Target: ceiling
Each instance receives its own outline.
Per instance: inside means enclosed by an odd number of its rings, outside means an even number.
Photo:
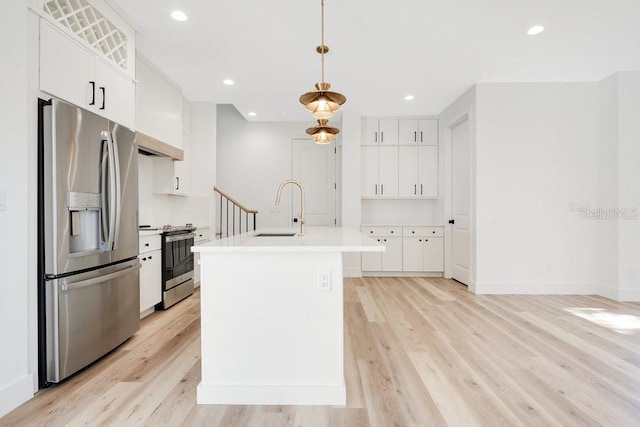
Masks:
[[[348,98],[342,109],[369,115],[436,115],[473,84],[481,82],[596,81],[616,71],[640,70],[640,0],[325,0],[325,43],[331,49],[325,60],[326,81]],[[320,80],[320,55],[314,50],[320,43],[320,0],[109,0],[136,26],[138,51],[179,85],[187,99],[234,105],[249,121],[311,121],[311,117],[297,100]],[[174,21],[168,14],[177,9],[184,11],[190,18],[184,22]],[[536,36],[526,35],[527,30],[535,24],[543,25],[546,31]],[[228,78],[236,82],[232,87],[222,84]],[[403,99],[409,94],[416,96],[411,102]],[[247,116],[250,111],[257,113],[255,117]]]

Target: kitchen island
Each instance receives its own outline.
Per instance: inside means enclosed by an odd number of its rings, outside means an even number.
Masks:
[[[343,295],[342,252],[383,252],[385,247],[352,228],[308,227],[304,236],[286,236],[296,231],[272,230],[246,233],[192,247],[201,257],[201,334],[202,378],[197,390],[197,402],[202,404],[327,405],[344,405],[346,401],[344,374]]]

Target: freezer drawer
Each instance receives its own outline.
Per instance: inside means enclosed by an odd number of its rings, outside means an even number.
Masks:
[[[47,382],[58,382],[78,371],[117,347],[133,335],[139,328],[139,259],[135,259],[112,266],[80,274],[53,280],[46,282],[47,302],[50,308],[46,319],[47,369]]]

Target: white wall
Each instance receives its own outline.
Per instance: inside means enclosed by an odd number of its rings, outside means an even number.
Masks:
[[[583,219],[575,209],[598,202],[599,132],[598,88],[596,83],[503,83],[477,85],[476,152],[476,289],[478,293],[598,293],[598,243],[597,222]]]
[[[619,74],[619,145],[618,149],[619,167],[618,207],[626,209],[625,216],[620,220],[618,241],[619,257],[619,299],[640,301],[640,166],[640,120],[638,116],[640,112],[640,72],[625,72]]]
[[[216,142],[216,105],[212,103],[191,103],[191,135],[189,147],[185,147],[185,155],[189,163],[189,196],[163,195],[153,193],[153,182],[154,178],[153,163],[159,158],[139,154],[139,174],[140,224],[159,225],[167,224],[178,225],[190,222],[197,226],[210,226],[212,231],[214,222],[213,198],[213,187],[215,183],[216,162],[215,158]]]
[[[360,147],[361,139],[361,115],[357,112],[343,111],[341,123],[341,163],[340,185],[341,207],[340,224],[344,227],[351,227],[359,230],[361,223],[360,179],[361,151]],[[343,273],[345,277],[361,277],[361,257],[359,253],[343,253]]]
[[[283,197],[278,213],[270,213],[269,208],[274,206],[277,188],[282,181],[291,177],[292,167],[292,151],[291,140],[295,138],[308,138],[305,129],[311,125],[305,122],[247,122],[232,105],[218,105],[217,146],[217,187],[250,209],[259,210],[257,222],[258,228],[269,227],[290,227],[289,220],[291,210],[289,197]]]
[[[30,356],[29,339],[32,285],[29,281],[29,269],[35,264],[29,259],[31,236],[28,212],[33,198],[29,193],[30,171],[30,156],[36,143],[28,140],[28,120],[29,104],[28,89],[28,15],[25,2],[20,0],[8,0],[3,2],[3,10],[0,16],[0,48],[2,65],[0,69],[0,91],[3,95],[4,102],[0,103],[3,154],[0,158],[0,191],[5,197],[5,209],[0,211],[0,235],[4,244],[0,246],[0,269],[2,273],[0,307],[0,340],[2,347],[0,354],[0,417],[33,396],[34,379],[29,365]]]
[[[613,74],[599,83],[599,132],[598,136],[600,143],[598,148],[599,166],[597,170],[598,178],[598,206],[593,205],[589,208],[612,208],[618,206],[618,151],[619,128],[618,123],[619,112],[618,105],[618,74]],[[613,299],[617,299],[618,279],[618,221],[614,219],[599,222],[597,241],[599,262],[598,283],[601,294]]]

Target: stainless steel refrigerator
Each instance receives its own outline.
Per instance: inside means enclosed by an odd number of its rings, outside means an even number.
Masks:
[[[39,246],[38,267],[40,280],[38,290],[39,373],[41,387],[58,382],[87,366],[129,339],[139,328],[138,198],[137,142],[133,131],[76,106],[52,98],[48,101],[39,100],[38,210],[38,232]]]

